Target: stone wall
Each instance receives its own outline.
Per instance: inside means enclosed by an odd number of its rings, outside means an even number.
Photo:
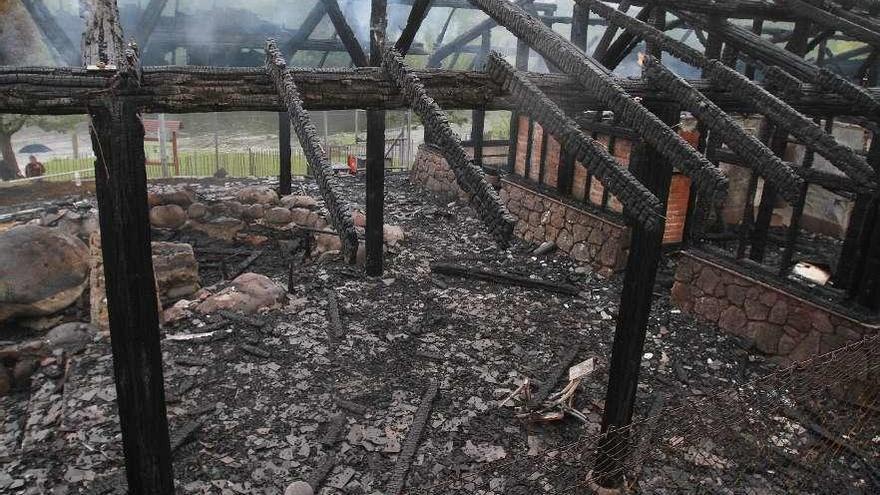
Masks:
[[[410,172],[410,179],[411,183],[425,187],[431,194],[446,202],[459,201],[467,202],[469,198],[457,185],[454,174],[439,149],[429,144],[421,144]]]
[[[630,240],[630,232],[628,228],[604,218],[573,206],[507,179],[502,179],[500,194],[502,201],[517,219],[515,234],[524,240],[539,243],[550,241],[556,243],[558,249],[568,254],[577,261],[590,264],[603,276],[608,276],[625,268]]]
[[[685,251],[680,257],[672,291],[672,301],[685,312],[717,325],[723,330],[746,339],[760,352],[777,357],[783,363],[799,361],[817,354],[825,353],[878,332],[878,326],[864,323],[825,306],[809,301],[790,292],[727,267],[699,253]]]
[[[558,249],[580,262],[590,264],[602,275],[608,276],[625,268],[630,240],[629,229],[604,217],[573,206],[512,180],[502,178],[499,182],[501,189],[500,194],[502,201],[517,219],[515,234],[524,240],[539,243],[547,241],[555,242]],[[410,174],[411,183],[424,187],[443,201],[467,201],[467,195],[457,187],[452,172],[437,149],[429,145],[421,145]]]

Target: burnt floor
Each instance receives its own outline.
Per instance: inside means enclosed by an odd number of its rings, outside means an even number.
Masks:
[[[437,483],[436,493],[579,493],[575,487],[590,468],[585,456],[566,457],[555,450],[598,432],[621,280],[603,280],[561,255],[533,256],[524,244],[500,252],[467,206],[436,204],[400,176],[388,177],[386,223],[402,225],[408,238],[396,252],[388,254],[385,275],[368,279],[360,269],[333,261],[295,265],[289,304],[260,315],[261,327],[219,317],[188,318],[162,330],[162,337],[214,329],[226,338],[197,343],[162,340],[170,426],[173,434],[197,423],[201,426],[174,453],[174,471],[179,493],[280,493],[290,481],[314,479],[322,467],[334,466],[322,482],[323,493],[384,493],[424,393],[433,384],[440,386],[410,468],[406,486],[409,493],[425,493]],[[116,419],[109,343],[100,340],[76,357],[64,376],[52,378],[38,371],[32,390],[2,399],[4,428],[0,448],[0,493],[95,493],[121,485],[122,448]],[[656,304],[648,330],[637,414],[644,417],[660,393],[671,404],[734,387],[773,369],[764,358],[749,354],[740,343],[673,310],[663,283],[670,276],[668,266],[656,289]],[[544,424],[525,423],[498,402],[529,376],[537,389],[560,368],[560,360],[574,345],[579,349],[573,362],[597,357],[598,370],[578,388],[573,405],[586,416],[586,424],[572,418]],[[687,462],[687,451],[680,462],[654,458],[641,472],[643,493],[738,492],[745,486],[780,494],[786,489],[736,471],[736,452],[719,452],[708,462]],[[511,272],[579,286],[583,290],[578,297],[430,274],[429,264],[438,260]],[[289,259],[278,241],[286,236],[279,232],[249,269],[287,286]],[[327,311],[327,291],[334,291],[339,304],[344,335],[332,339]],[[231,195],[226,183],[197,185],[209,199]],[[363,181],[347,178],[352,201],[364,205]],[[217,268],[202,268],[204,281],[224,286]],[[295,182],[294,189],[319,197],[313,181]],[[216,240],[183,237],[198,247],[224,247]],[[493,461],[506,468],[468,476]],[[702,451],[724,447],[700,443]],[[564,377],[551,388],[562,390]]]

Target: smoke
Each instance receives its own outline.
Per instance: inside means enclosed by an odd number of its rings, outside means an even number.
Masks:
[[[23,5],[16,1],[0,1],[0,55],[0,65],[20,66],[35,65],[54,65],[58,63],[53,52],[43,39],[42,34]]]

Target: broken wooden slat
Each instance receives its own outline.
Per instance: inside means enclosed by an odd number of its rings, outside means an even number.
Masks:
[[[451,263],[431,263],[431,271],[438,274],[471,278],[509,285],[514,285],[522,287],[545,290],[557,293],[574,296],[580,294],[580,289],[571,285],[558,283],[501,272],[477,268],[467,267]]]
[[[435,383],[431,383],[422,398],[420,405],[413,418],[412,424],[408,432],[392,472],[388,487],[388,493],[391,495],[398,495],[402,492],[411,463],[420,442],[421,437],[432,409],[434,401],[439,390],[439,386]]]

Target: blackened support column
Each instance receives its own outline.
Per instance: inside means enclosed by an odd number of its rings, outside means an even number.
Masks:
[[[291,145],[290,118],[287,112],[278,112],[279,132],[279,161],[280,165],[279,176],[279,195],[283,196],[291,194],[292,171],[291,154],[292,156]]]
[[[652,231],[644,229],[639,223],[634,225],[619,309],[611,359],[602,426],[603,436],[599,443],[594,477],[602,487],[615,488],[622,485],[626,461],[629,451],[630,433],[627,428],[631,424],[648,321],[653,299],[653,292],[656,274],[661,255],[664,219],[660,219],[660,228]],[[672,177],[672,164],[651,147],[642,142],[633,151],[629,169],[639,180],[665,204]],[[666,124],[674,127],[679,121],[681,115],[677,106],[668,105],[649,108]]]
[[[383,257],[384,204],[385,146],[385,110],[367,110],[367,126],[366,217],[365,270],[367,275],[378,276],[382,274],[384,262]],[[370,24],[370,66],[381,66],[387,20],[386,14],[387,0],[372,0],[372,6]]]

